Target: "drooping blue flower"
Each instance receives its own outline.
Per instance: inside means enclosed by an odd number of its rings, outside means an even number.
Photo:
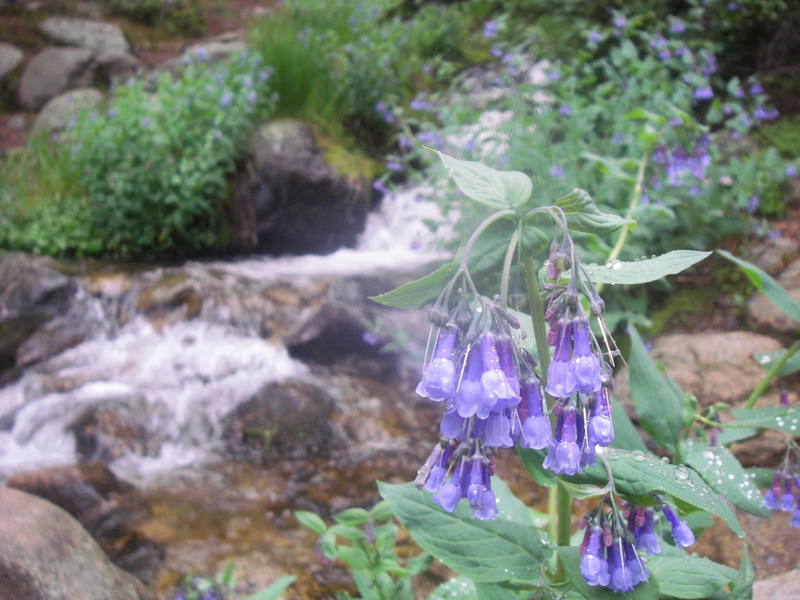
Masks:
[[[596,355],[592,352],[589,329],[589,323],[584,319],[576,319],[573,323],[573,364],[577,390],[583,393],[594,393],[600,390],[602,383],[600,377],[600,362]]]
[[[602,528],[598,526],[594,526],[588,532],[588,537],[581,561],[581,573],[587,583],[592,586],[607,586],[610,580],[608,563],[605,557],[605,547],[602,543]]]
[[[634,532],[636,547],[650,554],[659,554],[661,551],[660,544],[660,540],[654,529],[654,513],[652,509],[639,506],[637,510],[641,509],[641,513],[643,516],[643,523],[639,524],[635,521],[636,526]]]
[[[475,414],[482,402],[483,394],[483,388],[481,382],[481,376],[483,373],[483,364],[480,351],[474,347],[469,350],[467,357],[465,369],[454,398],[453,407],[461,417],[468,418]]]
[[[497,517],[497,505],[496,498],[491,489],[489,461],[478,456],[473,457],[467,489],[467,498],[473,511],[473,517],[483,520],[491,520]]]
[[[646,581],[649,577],[650,572],[644,565],[634,545],[627,540],[623,540],[623,554],[627,570],[631,573],[631,577],[635,585],[642,582]]]
[[[618,592],[631,591],[638,581],[634,581],[634,576],[626,559],[623,547],[623,539],[616,537],[608,550],[609,573],[610,577],[609,586],[613,591]]]
[[[794,506],[794,497],[792,491],[792,477],[785,477],[784,479],[783,492],[780,503],[780,510],[786,512],[791,512]]]
[[[485,419],[476,420],[473,424],[473,433],[475,437],[481,439],[487,446],[494,447],[513,447],[513,440],[511,436],[511,420],[505,409],[501,411],[493,412]]]
[[[567,405],[562,410],[557,422],[555,443],[548,448],[548,453],[542,465],[555,473],[560,474],[573,475],[580,471],[581,450],[577,443],[577,411],[575,406]]]
[[[455,391],[456,383],[456,370],[453,355],[458,335],[458,330],[455,326],[449,325],[440,330],[432,358],[423,369],[423,377],[416,389],[417,394],[435,401],[441,401],[452,397]]]
[[[519,394],[513,389],[501,367],[500,359],[497,349],[494,334],[487,332],[481,335],[479,342],[484,371],[481,376],[481,383],[483,390],[482,404],[477,411],[477,416],[482,419],[487,418],[492,410],[517,405],[520,399]]]
[[[557,336],[553,358],[548,369],[546,392],[557,398],[568,398],[575,392],[577,385],[577,380],[575,375],[574,366],[571,361],[572,347],[572,322],[559,322],[555,331]]]
[[[695,89],[693,95],[696,100],[708,100],[714,97],[713,89],[710,86],[703,86]]]
[[[443,484],[433,496],[433,500],[442,507],[445,511],[450,512],[454,511],[458,503],[463,496],[462,479],[465,468],[465,460],[462,458],[459,463],[450,479]]]
[[[467,433],[469,429],[469,419],[462,418],[455,410],[444,413],[440,425],[440,429],[441,435],[447,438],[453,439],[461,441],[466,441]]]
[[[695,537],[691,529],[687,526],[685,522],[680,519],[669,505],[663,504],[661,507],[663,513],[671,525],[672,536],[676,544],[684,548],[692,545],[695,541]]]
[[[541,449],[549,446],[553,442],[552,433],[552,427],[548,416],[544,414],[543,399],[541,392],[540,382],[534,377],[530,377],[522,383],[522,397],[527,409],[527,416],[522,423],[522,440],[521,445],[526,448]]]
[[[589,435],[593,443],[603,446],[608,446],[614,440],[614,431],[607,389],[603,387],[600,391],[595,393],[595,400],[589,425]]]

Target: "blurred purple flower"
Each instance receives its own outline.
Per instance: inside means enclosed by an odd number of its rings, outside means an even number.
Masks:
[[[567,105],[561,105],[559,108],[559,113],[564,116],[568,117],[572,115],[573,113],[572,109]]]
[[[497,32],[497,23],[493,21],[487,21],[484,25],[483,32],[483,36],[488,39],[496,38]]]
[[[553,166],[550,171],[550,175],[554,177],[558,177],[563,176],[565,172],[563,168],[559,166]]]
[[[695,89],[693,95],[696,100],[708,100],[713,98],[714,94],[712,88],[708,86],[700,87]]]

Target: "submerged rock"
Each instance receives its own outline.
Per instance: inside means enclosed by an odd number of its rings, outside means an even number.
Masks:
[[[151,600],[152,596],[136,578],[115,567],[85,529],[67,513],[47,501],[14,489],[0,488],[0,505],[4,506],[0,520],[0,547],[4,548],[0,556],[0,596],[4,600],[61,600],[65,598],[87,600]]]

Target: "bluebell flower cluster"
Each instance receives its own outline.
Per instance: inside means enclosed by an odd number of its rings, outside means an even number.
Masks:
[[[646,566],[645,554],[655,555],[661,552],[660,538],[656,531],[657,516],[654,508],[624,503],[621,513],[610,497],[584,517],[583,524],[586,529],[580,549],[581,561],[580,568],[585,581],[592,586],[606,587],[615,592],[629,591],[649,578],[650,573]],[[685,547],[694,543],[694,535],[685,523],[679,519],[670,505],[662,504],[661,509],[669,523],[676,544]]]
[[[774,477],[771,485],[764,497],[764,506],[770,510],[775,510],[785,512],[792,512],[790,524],[794,527],[800,528],[800,473],[794,472],[785,464],[779,468]]]

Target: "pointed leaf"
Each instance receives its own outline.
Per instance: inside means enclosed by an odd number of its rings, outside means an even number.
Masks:
[[[435,300],[448,281],[455,273],[457,268],[454,262],[450,262],[438,268],[424,277],[400,286],[386,293],[370,297],[374,301],[387,306],[404,309],[418,309]]]
[[[435,150],[435,151],[461,191],[468,197],[482,204],[498,209],[520,206],[529,198],[532,188],[532,183],[529,177],[523,173],[515,171],[498,171],[479,162],[460,160]]]
[[[591,233],[608,233],[616,230],[623,226],[634,223],[629,219],[625,219],[616,215],[601,212],[591,197],[586,191],[575,188],[572,192],[556,200],[555,204],[561,208],[567,216],[570,229]]]
[[[769,518],[770,511],[763,507],[763,499],[761,493],[747,474],[739,462],[728,449],[721,446],[712,446],[693,440],[683,440],[680,445],[680,452],[685,462],[699,473],[709,486],[742,510],[759,517]]]
[[[734,424],[738,426],[753,427],[762,427],[781,430],[795,436],[800,434],[800,408],[794,407],[775,406],[755,409],[735,409],[731,411],[733,419],[729,424]]]
[[[327,528],[323,520],[317,515],[308,511],[295,511],[295,516],[302,526],[310,530],[319,535],[321,535],[325,532]]]
[[[432,501],[430,493],[418,489],[411,483],[395,485],[379,482],[378,487],[383,498],[389,502],[396,516],[423,549],[451,568],[477,582],[496,582],[516,579],[531,581],[539,578],[539,566],[545,556],[538,529],[515,522],[504,520],[483,521],[472,518],[472,511],[463,499],[453,514],[448,513]]]
[[[662,595],[685,599],[695,599],[704,598],[718,591],[727,584],[736,580],[737,574],[736,570],[701,557],[686,555],[681,557],[657,555],[649,557],[647,566],[658,581],[659,591]]]
[[[491,487],[497,501],[498,515],[498,519],[503,519],[527,525],[533,525],[527,506],[515,496],[509,487],[503,480],[496,476],[492,476],[491,483]]]
[[[619,449],[632,451],[638,450],[643,452],[647,450],[646,446],[640,435],[631,421],[622,405],[612,396],[611,400],[612,416],[612,420],[615,436],[611,446]]]
[[[675,449],[683,426],[683,398],[675,392],[659,371],[646,349],[636,328],[632,324],[629,328],[631,343],[630,368],[630,388],[633,401],[640,419],[642,428],[661,446],[668,449]]]
[[[578,548],[572,547],[557,547],[557,553],[569,581],[584,598],[595,600],[656,600],[659,596],[659,588],[655,577],[651,576],[648,581],[639,584],[629,592],[615,592],[608,588],[588,585],[581,574],[580,565],[581,559]]]
[[[779,360],[785,353],[786,349],[765,353],[758,353],[753,355],[758,364],[766,370],[769,370],[773,364]],[[800,351],[791,356],[782,367],[778,371],[776,375],[780,377],[792,374],[800,370]]]
[[[760,290],[766,295],[768,299],[795,321],[800,322],[800,304],[791,297],[776,280],[755,265],[739,258],[724,250],[718,249],[717,252],[730,261],[734,262],[743,270],[750,281]]]
[[[278,600],[283,592],[293,583],[297,577],[291,575],[282,577],[277,580],[267,588],[245,598],[242,600]]]
[[[465,577],[461,576],[449,580],[443,583],[433,590],[427,600],[478,600],[476,589],[472,581]]]
[[[584,266],[586,273],[593,282],[607,284],[639,284],[654,281],[666,276],[679,273],[709,256],[712,252],[706,252],[687,250],[674,250],[653,258],[627,262],[619,261],[613,261],[605,265],[588,264]]]

